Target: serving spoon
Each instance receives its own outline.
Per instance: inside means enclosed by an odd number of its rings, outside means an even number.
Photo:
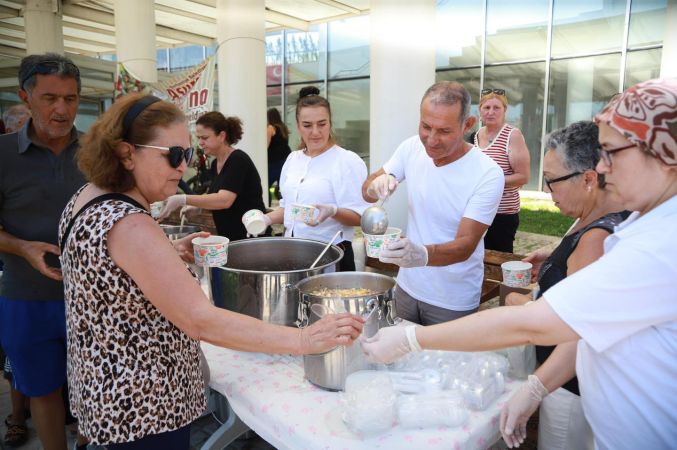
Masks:
[[[385,198],[381,201],[372,206],[368,207],[363,213],[361,217],[361,228],[364,233],[372,235],[382,235],[387,231],[388,225],[388,216],[386,211],[383,206],[390,196],[390,192],[389,191]]]

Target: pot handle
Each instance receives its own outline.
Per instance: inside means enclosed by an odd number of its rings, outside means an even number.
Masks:
[[[394,326],[396,323],[395,319],[393,316],[394,311],[393,310],[393,301],[395,301],[391,298],[385,300],[385,319],[389,326]]]
[[[297,318],[296,324],[298,328],[304,328],[308,326],[309,322],[309,316],[308,312],[309,306],[309,302],[305,294],[300,294],[300,299],[297,314],[298,320]]]

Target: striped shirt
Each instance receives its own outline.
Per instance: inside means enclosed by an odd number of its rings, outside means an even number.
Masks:
[[[495,161],[503,171],[504,176],[515,174],[509,160],[509,149],[508,147],[511,134],[514,129],[511,125],[505,124],[487,148],[481,148],[479,144],[479,130],[475,135],[474,140],[474,144]],[[520,210],[519,187],[505,187],[497,213],[498,214],[517,214]]]

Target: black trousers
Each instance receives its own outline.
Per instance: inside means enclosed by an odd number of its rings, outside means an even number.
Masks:
[[[513,253],[513,245],[517,229],[519,225],[519,213],[514,214],[497,214],[493,222],[487,231],[484,240],[485,249],[494,250],[511,253]]]
[[[339,264],[338,272],[354,271],[356,270],[354,254],[351,241],[342,241],[336,245],[344,251],[344,255]]]

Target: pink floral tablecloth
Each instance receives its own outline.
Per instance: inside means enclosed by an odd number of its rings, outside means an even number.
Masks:
[[[202,347],[210,366],[211,374],[210,387],[226,396],[233,410],[244,423],[272,445],[279,449],[389,449],[487,449],[499,439],[498,429],[500,408],[520,385],[520,381],[506,381],[506,393],[484,411],[472,412],[469,420],[464,426],[457,428],[440,427],[421,429],[404,429],[397,426],[377,436],[364,436],[352,433],[345,425],[342,420],[338,393],[325,391],[313,385],[305,379],[302,358],[298,357],[239,352],[203,343]]]

